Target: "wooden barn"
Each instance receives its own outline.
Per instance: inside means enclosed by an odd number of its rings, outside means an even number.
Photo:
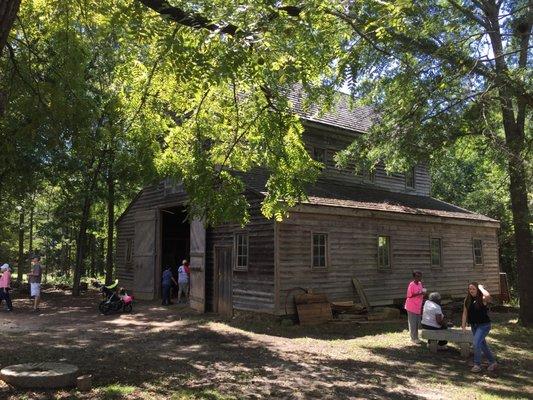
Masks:
[[[289,218],[281,222],[265,219],[260,212],[260,203],[265,193],[266,175],[260,171],[244,174],[243,178],[247,186],[247,195],[252,205],[250,222],[245,228],[228,224],[206,228],[198,221],[184,221],[184,205],[188,196],[180,185],[167,180],[141,190],[117,221],[117,272],[121,285],[131,288],[137,298],[152,299],[161,297],[161,274],[163,266],[178,264],[184,257],[191,260],[191,307],[201,312],[210,311],[229,315],[235,310],[248,310],[279,315],[294,313],[292,297],[300,287],[327,294],[329,300],[353,300],[352,276],[360,281],[371,305],[387,305],[402,301],[413,269],[421,269],[425,286],[444,295],[463,296],[469,281],[481,281],[494,294],[499,294],[499,273],[497,232],[500,222],[430,197],[431,181],[426,167],[420,164],[407,174],[387,175],[382,165],[372,174],[354,175],[352,171],[337,169],[333,160],[334,154],[351,143],[355,135],[365,134],[370,125],[370,111],[365,108],[350,110],[346,102],[340,101],[336,111],[319,117],[300,109],[297,97],[294,102],[305,128],[304,139],[310,154],[326,166],[317,183],[308,191],[309,199],[291,210]]]

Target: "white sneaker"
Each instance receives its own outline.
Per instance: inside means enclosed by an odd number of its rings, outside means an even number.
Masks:
[[[423,343],[420,341],[422,340],[416,339],[413,340],[412,338],[411,342],[414,344],[419,344]]]

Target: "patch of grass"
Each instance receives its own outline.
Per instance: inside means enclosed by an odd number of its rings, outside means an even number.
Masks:
[[[117,384],[112,384],[107,386],[100,388],[99,392],[100,391],[102,395],[102,399],[107,400],[113,400],[120,399],[133,393],[137,388],[133,386],[128,386]]]
[[[237,398],[233,396],[226,396],[214,389],[193,390],[191,389],[180,389],[171,394],[170,400],[236,400]]]

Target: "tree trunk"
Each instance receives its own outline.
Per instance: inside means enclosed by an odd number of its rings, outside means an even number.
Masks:
[[[107,242],[106,267],[106,276],[105,280],[106,284],[112,283],[113,279],[113,257],[114,245],[113,241],[114,235],[114,213],[115,191],[114,183],[113,164],[113,160],[111,156],[110,158],[107,177],[108,197],[108,219]]]
[[[509,166],[511,204],[516,250],[518,278],[518,287],[520,303],[519,317],[523,326],[533,326],[533,252],[532,239],[530,225],[530,214],[527,195],[527,178],[525,170],[524,161],[520,158],[523,153],[524,137],[523,132],[519,132],[518,125],[504,121],[505,129],[506,141],[513,154],[517,155],[516,159],[509,159]]]
[[[106,239],[102,238],[99,241],[98,262],[98,275],[104,275],[105,255],[105,240]]]
[[[34,217],[34,204],[32,199],[32,202],[30,206],[30,216],[29,237],[29,258],[33,257],[35,255],[33,251],[33,237]],[[29,264],[28,265],[28,270],[30,270],[31,266],[31,260],[28,260]]]
[[[89,241],[90,255],[91,259],[89,275],[93,278],[95,277],[96,269],[96,239],[95,237],[92,233],[89,237]]]
[[[7,39],[15,18],[18,12],[21,0],[3,0],[0,3],[0,57],[4,47],[7,42]]]
[[[79,296],[80,294],[79,286],[83,272],[83,263],[85,254],[86,238],[86,233],[90,211],[91,205],[91,193],[87,193],[84,198],[84,203],[83,207],[82,216],[80,223],[77,240],[76,251],[76,261],[74,271],[73,285],[72,292],[73,296]]]
[[[11,29],[16,16],[18,12],[21,0],[2,0],[0,3],[0,59],[3,52],[3,48],[5,47],[9,33]],[[6,106],[7,100],[6,96],[4,92],[0,91],[0,116],[4,115],[4,111]]]
[[[96,187],[97,179],[100,172],[103,160],[103,154],[97,166],[96,166],[90,179],[91,179],[88,189],[85,193],[82,214],[77,239],[76,263],[74,268],[73,287],[72,292],[73,296],[79,296],[80,294],[79,286],[83,272],[83,263],[85,254],[86,238],[86,234],[92,202],[92,196]]]
[[[496,84],[499,88],[499,97],[506,143],[510,151],[509,161],[510,194],[517,259],[518,281],[520,304],[519,318],[523,326],[533,326],[533,298],[531,294],[533,290],[533,246],[531,240],[530,215],[527,194],[527,177],[525,163],[522,157],[526,156],[525,133],[523,121],[526,106],[524,100],[518,96],[514,96],[510,88],[504,84],[509,73],[509,69],[504,56],[504,49],[501,31],[499,12],[501,4],[491,0],[485,4],[484,12],[491,29],[488,32],[495,58]],[[525,54],[521,54],[519,62],[521,67],[525,68],[527,64],[527,46],[531,24],[526,31],[527,35],[523,38],[521,51],[525,50]],[[517,109],[517,117],[515,120],[515,108],[512,101],[516,101]]]
[[[24,213],[21,209],[19,217],[19,234],[18,257],[17,280],[18,285],[22,282],[23,269],[24,261]]]

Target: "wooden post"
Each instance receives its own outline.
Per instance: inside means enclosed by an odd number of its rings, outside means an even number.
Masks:
[[[438,348],[438,341],[436,340],[429,340],[428,343],[429,350],[434,353],[436,353]]]

